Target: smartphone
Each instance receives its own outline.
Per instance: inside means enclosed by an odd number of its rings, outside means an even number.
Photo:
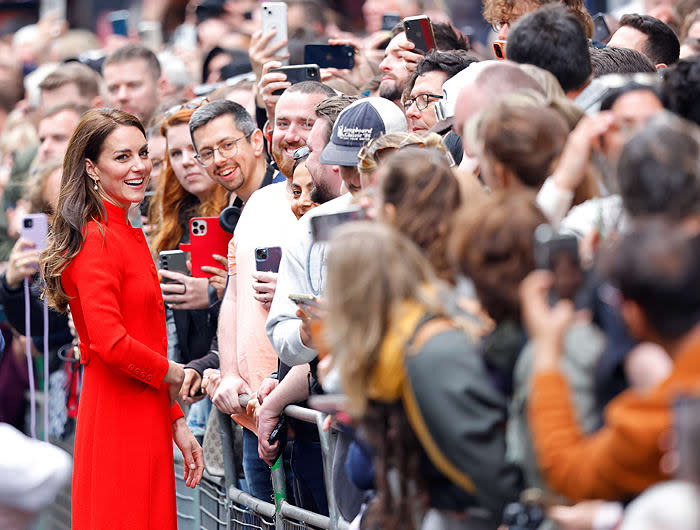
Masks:
[[[415,51],[424,54],[436,48],[434,33],[429,17],[422,15],[404,18],[403,25],[407,39],[415,44]]]
[[[23,217],[20,236],[25,239],[35,244],[35,250],[44,251],[47,246],[48,222],[46,214],[42,213],[36,213],[34,214],[29,214]]]
[[[320,68],[353,69],[355,64],[354,60],[355,50],[352,45],[307,44],[304,48],[304,63],[311,64],[316,64]]]
[[[381,30],[387,31],[391,31],[395,26],[401,22],[401,17],[399,13],[385,13],[382,17]]]
[[[593,17],[594,27],[593,41],[606,42],[610,38],[611,34],[603,13],[598,13]]]
[[[573,299],[583,284],[584,276],[580,261],[578,249],[579,242],[575,236],[558,234],[550,225],[544,224],[536,228],[534,236],[535,242],[534,255],[537,268],[549,270],[554,274],[554,281],[553,290],[562,298]]]
[[[138,34],[142,44],[155,52],[159,52],[163,44],[163,36],[160,22],[152,21],[141,21],[138,25]]]
[[[317,242],[327,241],[332,237],[332,233],[338,226],[351,221],[361,220],[365,218],[365,214],[364,210],[358,209],[354,209],[341,212],[324,215],[318,215],[311,217],[311,225],[313,240]]]
[[[315,297],[311,295],[301,294],[289,294],[288,298],[296,304],[300,306],[305,306],[318,307],[319,305],[318,301]]]
[[[287,77],[287,81],[293,84],[299,83],[305,81],[316,81],[320,82],[320,70],[317,64],[302,64],[304,65],[286,66],[270,69],[270,72],[279,72],[284,73]],[[278,90],[273,92],[273,95],[278,95],[282,94],[284,90]]]
[[[192,277],[209,278],[213,274],[202,271],[202,266],[208,266],[221,268],[221,264],[213,258],[212,254],[217,254],[223,256],[227,256],[229,243],[232,235],[221,228],[218,217],[195,217],[190,220],[190,244],[179,244],[180,250],[191,253],[192,273]]]
[[[55,13],[58,20],[66,20],[67,4],[67,0],[41,0],[40,5],[40,18],[44,18],[47,14],[51,13]]]
[[[271,445],[282,438],[282,436],[286,433],[287,421],[285,414],[281,414],[278,422],[273,429],[268,438],[268,443]]]
[[[128,37],[128,30],[129,10],[118,10],[108,13],[108,19],[111,23],[113,34]]]
[[[281,247],[277,246],[275,247],[269,247],[255,248],[256,271],[278,272],[280,263],[281,262],[282,252]]]
[[[268,44],[270,48],[281,42],[288,40],[287,15],[287,4],[283,2],[263,2],[261,5],[261,15],[262,29],[263,33],[275,30],[275,35]],[[277,55],[288,55],[288,47],[286,46],[278,51]],[[287,64],[286,59],[283,63]]]
[[[506,41],[500,40],[496,40],[493,44],[493,48],[495,56],[499,60],[506,60],[506,48],[505,50]]]
[[[152,199],[155,194],[155,191],[149,190],[145,192],[144,197],[139,206],[140,212],[142,217],[148,217],[148,213]]]
[[[158,268],[187,275],[189,274],[186,263],[186,254],[181,250],[170,250],[168,251],[162,251],[159,253]],[[162,278],[161,282],[164,283],[175,282],[173,279]]]

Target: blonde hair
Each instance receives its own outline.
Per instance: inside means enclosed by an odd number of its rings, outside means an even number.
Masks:
[[[356,417],[362,417],[368,408],[367,383],[376,366],[383,341],[394,322],[395,312],[405,301],[419,302],[430,314],[445,315],[442,306],[426,285],[435,285],[438,281],[429,262],[414,243],[389,226],[380,223],[354,222],[339,228],[331,241],[328,256],[328,280],[327,287],[328,313],[326,329],[330,348],[334,353],[334,365],[339,368],[344,391],[349,400],[348,411]]]
[[[403,132],[396,132],[382,135],[372,140],[362,148],[358,154],[358,170],[364,173],[373,173],[378,169],[382,156],[382,152],[386,150],[392,150],[414,145],[421,147],[432,148],[436,149],[447,156],[449,152],[443,141],[441,136],[435,133],[430,133],[424,136],[415,133]]]

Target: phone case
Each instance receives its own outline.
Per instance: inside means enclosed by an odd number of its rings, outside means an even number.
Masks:
[[[278,272],[282,255],[282,251],[280,247],[263,247],[261,248],[255,248],[256,271]]]
[[[186,256],[184,252],[180,250],[173,250],[171,251],[162,251],[159,255],[159,269],[167,270],[173,272],[178,272],[187,275],[188,273],[186,262]],[[163,283],[173,282],[174,281],[163,277],[162,282]]]
[[[308,64],[315,64],[322,68],[351,69],[354,67],[354,57],[355,51],[353,46],[347,45],[307,44],[304,48],[304,62]]]
[[[432,25],[429,18],[423,14],[419,16],[405,18],[403,22],[406,38],[415,44],[415,50],[424,54],[436,48],[435,39]]]
[[[21,237],[34,243],[35,249],[42,251],[46,249],[47,245],[48,223],[46,214],[40,213],[36,213],[34,214],[29,214],[23,217],[21,231]]]
[[[289,83],[294,84],[306,81],[320,81],[320,70],[317,64],[302,64],[304,65],[287,66],[270,69],[270,72],[280,72],[285,74]],[[278,95],[282,94],[284,90],[277,90],[272,93],[274,95]]]
[[[287,4],[283,2],[265,2],[261,4],[261,21],[263,33],[275,30],[276,34],[269,43],[267,47],[272,47],[284,40],[288,40],[287,17]],[[288,55],[288,47],[286,46],[276,54],[281,55]]]
[[[180,250],[191,253],[192,273],[193,277],[208,278],[213,275],[202,271],[202,266],[209,266],[221,268],[221,264],[214,259],[212,255],[217,254],[223,256],[227,256],[228,250],[228,245],[232,235],[226,232],[220,227],[218,217],[195,217],[190,220],[190,244],[181,243],[179,246]]]

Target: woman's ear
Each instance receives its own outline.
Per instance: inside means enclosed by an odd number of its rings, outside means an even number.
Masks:
[[[94,164],[91,160],[87,159],[85,159],[85,169],[89,177],[93,179],[93,180],[97,180],[98,178],[95,165]]]

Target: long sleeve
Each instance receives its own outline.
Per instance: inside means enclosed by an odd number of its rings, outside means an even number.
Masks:
[[[309,247],[310,237],[310,225],[305,218],[299,222],[290,240],[290,244],[283,247],[276,289],[266,325],[266,332],[280,360],[288,366],[293,366],[307,363],[316,358],[317,354],[316,350],[306,347],[301,340],[300,331],[301,319],[296,315],[297,305],[289,299],[289,294],[319,294],[314,293],[307,279],[306,265],[312,251],[315,256],[319,246]]]
[[[125,256],[126,249],[121,249],[116,234],[107,228],[104,237],[96,226],[89,226],[83,247],[66,270],[68,283],[74,285],[80,305],[79,312],[87,330],[88,342],[81,336],[81,341],[107,364],[114,366],[129,375],[156,388],[160,387],[169,365],[167,358],[133,338],[127,332],[122,311],[121,286],[130,260],[137,260],[138,256]],[[136,321],[149,305],[140,306],[150,293],[143,292],[143,300],[128,300],[123,310],[133,312],[133,317]],[[75,309],[71,301],[74,317],[78,318]]]
[[[537,459],[548,485],[555,491],[575,501],[590,499],[623,500],[637,494],[652,484],[665,478],[659,469],[660,453],[658,447],[658,436],[670,426],[668,405],[658,400],[643,400],[630,394],[622,395],[606,409],[606,422],[602,428],[590,436],[584,435],[577,423],[566,380],[562,373],[556,371],[535,374],[528,410]]]

